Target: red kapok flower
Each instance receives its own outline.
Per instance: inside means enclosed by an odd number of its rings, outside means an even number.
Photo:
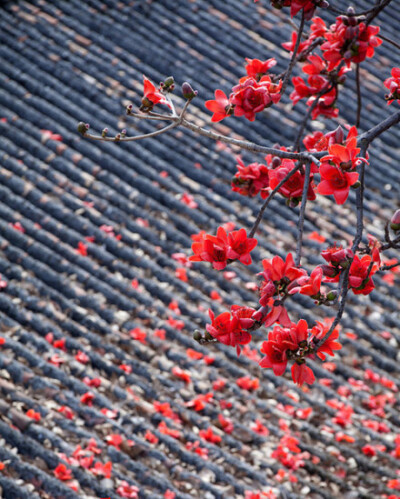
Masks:
[[[400,104],[400,67],[396,67],[391,69],[391,74],[392,76],[384,81],[384,86],[389,90],[389,94],[385,95],[385,99],[387,100],[387,104],[390,105],[396,98]]]
[[[236,260],[238,259],[240,262],[246,265],[250,265],[252,262],[250,252],[255,248],[257,244],[257,240],[254,238],[247,238],[246,229],[242,228],[237,231],[233,231],[228,234],[228,248],[227,255],[229,259]]]
[[[276,65],[277,61],[273,58],[271,58],[265,61],[262,61],[258,59],[252,59],[246,58],[246,72],[249,77],[259,80],[263,76],[267,74],[270,69]]]
[[[149,80],[143,75],[144,85],[144,90],[143,94],[142,105],[145,108],[151,109],[153,105],[160,104],[164,104],[171,107],[165,96],[158,90],[156,88],[153,83]]]
[[[266,165],[258,163],[252,163],[246,166],[238,155],[237,160],[237,165],[238,171],[232,179],[232,190],[246,196],[253,197],[257,195],[260,191],[262,199],[264,199],[268,196],[269,178],[269,170]]]
[[[230,101],[223,91],[219,89],[215,90],[215,100],[209,100],[205,102],[205,105],[208,110],[214,113],[211,119],[212,122],[218,122],[231,115],[232,113],[232,109]]]
[[[310,385],[315,382],[315,377],[312,369],[308,367],[305,363],[299,365],[296,361],[292,366],[291,371],[293,381],[300,386],[306,383]]]
[[[251,334],[240,326],[240,318],[236,315],[233,314],[232,319],[230,312],[225,312],[215,317],[213,311],[209,308],[209,313],[212,323],[205,326],[208,333],[222,343],[229,346],[236,346],[238,354],[240,354],[240,345],[248,344],[251,340]]]
[[[349,194],[350,186],[355,184],[358,180],[359,176],[357,172],[345,172],[335,165],[325,162],[321,162],[320,170],[321,178],[322,179],[317,188],[318,193],[324,195],[333,195],[337,204],[344,204]]]

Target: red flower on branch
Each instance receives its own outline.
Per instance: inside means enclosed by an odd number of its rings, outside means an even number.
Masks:
[[[237,158],[237,165],[238,171],[232,179],[232,190],[246,196],[253,197],[261,192],[261,198],[264,199],[268,197],[269,177],[269,170],[266,165],[258,163],[252,163],[246,166],[243,162],[239,155]]]
[[[291,372],[293,381],[300,386],[306,383],[310,385],[315,382],[315,377],[313,371],[305,364],[299,364],[296,362],[292,365]]]
[[[257,80],[257,81],[261,79],[261,77],[267,74],[271,68],[275,66],[277,62],[273,57],[265,61],[262,61],[258,59],[252,59],[246,58],[246,72],[248,76]]]
[[[209,100],[205,102],[205,106],[210,112],[214,113],[211,119],[212,122],[218,122],[231,115],[233,111],[230,101],[223,91],[218,88],[215,92],[215,100]]]
[[[357,182],[359,176],[357,172],[345,172],[335,165],[325,162],[321,162],[320,171],[321,179],[322,179],[317,188],[318,193],[324,195],[333,195],[337,204],[344,204],[348,197],[350,188],[353,185]]]
[[[400,105],[400,67],[396,67],[391,69],[391,77],[386,79],[384,82],[384,86],[389,90],[389,94],[385,95],[385,99],[387,100],[387,105],[390,105],[393,101],[397,99],[397,100]]]
[[[250,121],[255,121],[255,114],[261,111],[275,103],[279,102],[280,98],[280,90],[282,86],[282,80],[277,84],[273,83],[269,76],[263,76],[258,83],[254,78],[245,77],[240,79],[239,84],[233,87],[230,99],[231,104],[235,106],[234,111],[234,115],[238,117],[243,116]]]
[[[142,105],[141,110],[151,110],[154,105],[159,104],[164,104],[171,108],[171,106],[164,94],[160,93],[162,92],[156,88],[154,84],[143,75],[144,85],[143,97],[142,101]]]
[[[375,286],[373,282],[372,277],[379,267],[374,261],[370,255],[365,255],[360,259],[356,254],[351,265],[349,275],[349,287],[353,292],[355,294],[359,294],[368,295],[373,290]]]

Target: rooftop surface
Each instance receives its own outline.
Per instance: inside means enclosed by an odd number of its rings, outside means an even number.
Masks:
[[[244,58],[278,58],[278,71],[284,70],[289,57],[279,44],[291,38],[288,10],[274,11],[266,0],[255,3],[249,0],[63,1],[3,1],[0,10],[0,273],[8,286],[0,292],[0,406],[0,496],[6,499],[136,497],[169,498],[242,498],[246,491],[272,491],[280,498],[375,498],[396,493],[389,481],[399,478],[400,318],[398,312],[400,292],[398,274],[376,275],[376,290],[368,297],[353,297],[342,321],[342,349],[329,364],[312,363],[318,381],[310,388],[298,389],[290,379],[257,367],[258,349],[267,332],[260,329],[240,357],[225,345],[200,346],[191,338],[194,330],[207,324],[209,306],[220,313],[235,303],[254,305],[258,297],[245,283],[254,282],[262,260],[294,250],[298,211],[288,208],[281,197],[274,200],[266,213],[252,267],[230,266],[236,276],[218,273],[206,264],[189,265],[179,253],[190,255],[191,235],[229,221],[249,229],[256,216],[260,200],[241,197],[229,189],[239,150],[180,129],[144,141],[120,144],[87,141],[75,131],[78,121],[90,122],[92,130],[99,132],[107,125],[111,135],[126,127],[129,134],[149,133],[159,125],[125,117],[126,104],[140,105],[143,73],[156,83],[172,74],[179,84],[188,79],[200,93],[188,110],[188,117],[199,124],[210,123],[204,104],[218,87],[227,93],[244,71]],[[365,210],[367,231],[382,237],[384,224],[399,205],[400,135],[399,126],[382,135],[370,149]],[[305,223],[305,254],[308,267],[321,263],[320,250],[336,240],[349,244],[355,233],[354,193],[343,208],[324,197],[313,204]],[[361,66],[363,107],[360,130],[366,130],[393,112],[396,104],[386,107],[382,82],[399,60],[400,50],[385,43]],[[290,144],[305,108],[301,103],[285,114],[273,107],[251,124],[243,119],[229,119],[214,127],[217,131],[264,144]],[[339,122],[354,124],[356,111],[352,75],[342,93]],[[384,35],[397,39],[400,11],[390,7],[376,18]],[[299,298],[287,304],[293,317],[314,320],[309,299]],[[57,468],[61,462],[73,471],[70,479]],[[309,237],[315,230],[327,240],[323,244]],[[319,129],[333,130],[335,122],[319,122]],[[263,161],[262,157],[243,154],[243,159]],[[335,315],[327,308],[320,311],[320,317]],[[356,8],[368,8],[371,2],[359,1]],[[331,13],[322,12],[324,19],[335,20]],[[221,302],[210,297],[217,290]]]

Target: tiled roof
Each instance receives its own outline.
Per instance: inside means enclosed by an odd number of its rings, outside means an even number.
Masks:
[[[230,190],[230,179],[235,170],[235,151],[183,129],[142,141],[122,144],[91,142],[77,135],[76,123],[89,120],[93,131],[108,126],[111,134],[127,126],[129,134],[154,131],[154,124],[125,118],[124,105],[140,103],[143,73],[156,82],[172,73],[179,84],[188,79],[199,92],[187,115],[199,124],[210,117],[203,105],[217,87],[227,92],[242,73],[244,57],[278,57],[278,70],[283,70],[288,57],[279,44],[289,39],[292,28],[287,22],[287,11],[272,10],[268,1],[232,0],[157,0],[127,1],[30,0],[3,2],[0,8],[0,273],[8,286],[0,292],[0,376],[0,463],[0,486],[4,499],[121,497],[117,491],[123,480],[139,488],[139,497],[159,498],[169,489],[179,498],[242,498],[246,490],[272,490],[281,498],[370,498],[392,493],[387,481],[398,478],[399,458],[395,456],[395,436],[400,433],[398,390],[400,385],[398,281],[376,276],[377,289],[367,298],[353,297],[343,320],[343,348],[327,371],[320,362],[312,365],[319,382],[303,392],[286,377],[278,378],[255,363],[256,351],[247,350],[238,358],[234,350],[220,344],[205,348],[192,341],[192,331],[208,322],[207,307],[222,311],[234,303],[254,304],[257,298],[243,283],[254,280],[261,258],[285,254],[295,246],[297,213],[278,198],[271,203],[262,226],[254,265],[229,267],[238,276],[231,281],[202,263],[186,267],[171,255],[190,252],[190,235],[204,229],[210,232],[226,220],[248,228],[257,213],[259,200],[243,198]],[[384,223],[398,206],[400,170],[399,130],[397,126],[372,144],[367,170],[365,216],[369,231],[381,237]],[[317,229],[329,242],[351,240],[355,232],[354,194],[343,208],[324,198],[312,205],[305,224],[308,265],[319,264],[321,245],[307,237]],[[273,107],[251,124],[243,119],[228,119],[215,129],[268,145],[290,143],[304,109],[301,103],[285,115]],[[400,56],[385,43],[361,67],[364,108],[360,127],[364,131],[395,111],[384,104],[382,83]],[[67,464],[77,482],[75,491],[53,473],[59,463],[68,463],[78,444],[85,448],[92,437],[102,450],[88,469],[76,462]],[[287,431],[299,440],[303,461],[295,460],[295,469],[280,482],[275,476],[284,466],[272,454]],[[341,122],[354,123],[356,106],[353,76],[342,93]],[[384,34],[396,38],[400,13],[391,7],[378,16]],[[314,319],[309,299],[298,297],[287,304],[293,317]],[[261,382],[254,392],[238,387],[235,380],[246,375]],[[90,471],[95,462],[113,464],[110,479]],[[199,429],[210,429],[223,440],[212,443],[199,436]],[[107,435],[118,434],[125,440],[120,449],[106,444]],[[233,421],[233,433],[223,432],[219,414]],[[184,193],[192,195],[199,208],[193,209],[181,200]],[[162,422],[179,432],[178,439],[164,433]],[[253,425],[259,419],[270,435],[258,434]],[[378,449],[372,458],[361,450],[368,443]],[[178,366],[191,377],[187,382],[171,369]],[[213,383],[222,377],[227,383],[221,390],[213,389]],[[25,415],[30,408],[41,415],[39,422]],[[83,378],[101,381],[100,387],[88,387]],[[179,420],[161,407],[156,402],[168,403]],[[196,452],[196,440],[208,453],[208,459]],[[215,289],[220,293],[223,304],[209,299]],[[89,391],[95,396],[90,406],[81,397]],[[72,420],[59,410],[64,406],[74,411]],[[188,348],[199,351],[198,360],[187,355]],[[358,1],[357,9],[369,8],[371,2]],[[197,412],[190,402],[202,403],[206,406]],[[369,369],[376,373],[375,381],[366,378]],[[150,442],[148,430],[158,438],[158,443]],[[184,267],[188,281],[178,276]],[[327,308],[321,312],[327,317],[334,313]],[[265,330],[254,335],[261,342]]]

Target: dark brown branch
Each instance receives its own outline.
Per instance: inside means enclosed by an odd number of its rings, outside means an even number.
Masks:
[[[400,49],[400,44],[396,42],[388,37],[385,36],[380,33],[379,34],[379,38],[380,38],[396,47],[396,48]]]
[[[298,268],[300,265],[302,248],[303,232],[305,215],[305,211],[307,200],[308,191],[310,183],[311,171],[311,163],[309,160],[306,164],[304,184],[303,188],[301,204],[298,222],[298,229],[297,244],[296,251],[295,264]]]
[[[280,92],[282,97],[284,94],[287,86],[294,66],[296,62],[296,58],[298,49],[301,41],[301,38],[304,26],[304,9],[303,9],[299,28],[298,30],[296,44],[295,44],[291,59],[283,81],[281,90]]]
[[[385,131],[390,128],[394,125],[400,122],[400,111],[398,111],[387,118],[380,123],[358,137],[358,142],[365,139],[369,145],[376,137],[377,137]]]
[[[379,268],[379,271],[385,271],[390,270],[400,265],[400,261],[399,261],[395,263],[390,265],[385,265]]]
[[[379,3],[368,16],[366,21],[366,25],[368,25],[372,22],[374,18],[378,16],[381,11],[390,4],[392,0],[383,0],[382,3]]]
[[[360,125],[361,116],[362,102],[361,92],[360,73],[360,64],[356,64],[356,81],[357,101],[357,107],[356,124],[357,129]]]

